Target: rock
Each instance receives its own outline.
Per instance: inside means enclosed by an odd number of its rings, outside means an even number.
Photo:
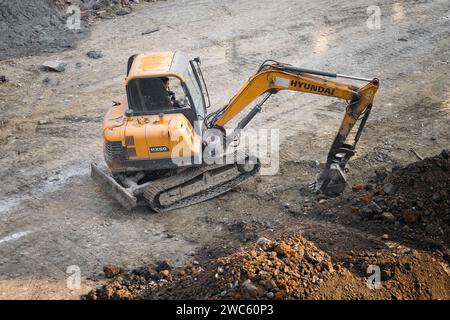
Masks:
[[[43,83],[45,83],[51,86],[54,86],[59,85],[60,81],[59,79],[50,77],[47,77],[43,79]]]
[[[427,233],[433,236],[439,236],[444,234],[443,230],[442,229],[439,225],[434,223],[431,223],[427,225],[425,229]]]
[[[450,150],[446,149],[442,150],[441,154],[444,159],[449,159],[450,157]]]
[[[352,186],[352,191],[355,192],[359,192],[365,190],[369,189],[368,188],[367,184],[357,184]]]
[[[393,272],[389,269],[381,268],[381,280],[386,281],[390,280],[393,276]]]
[[[442,198],[439,192],[435,192],[434,194],[433,192],[432,199],[432,200],[436,202],[440,202],[440,201]]]
[[[411,210],[404,210],[401,214],[402,219],[404,220],[406,224],[411,225],[415,224],[418,220],[419,219],[419,215],[415,212]]]
[[[222,267],[218,267],[217,269],[217,273],[220,275],[222,275],[224,273],[224,269]]]
[[[241,284],[241,292],[244,296],[246,298],[256,298],[258,295],[259,291],[257,287],[252,283],[250,279],[248,279]]]
[[[48,120],[42,119],[38,121],[38,125],[45,125],[50,123]]]
[[[324,199],[320,199],[318,203],[321,204],[325,203],[327,201]]]
[[[290,254],[292,249],[291,249],[289,245],[288,245],[283,241],[281,241],[274,249],[274,250],[278,255],[282,257],[284,256],[288,257]]]
[[[44,71],[50,71],[61,72],[65,71],[66,65],[66,63],[62,61],[58,61],[54,60],[56,61],[45,61],[41,66]]]
[[[381,238],[384,240],[388,240],[389,239],[389,235],[387,234],[383,234]]]
[[[268,292],[267,291],[266,296],[268,299],[273,299],[274,297],[274,293],[272,292]]]
[[[383,220],[390,223],[394,223],[396,222],[396,218],[395,217],[392,213],[388,212],[383,212],[382,215],[381,214]]]
[[[264,237],[260,237],[257,241],[256,244],[262,247],[264,248],[262,249],[266,249],[269,246],[271,245],[272,241]]]
[[[373,212],[371,207],[369,206],[371,205],[367,205],[363,207],[360,211],[360,213],[363,217],[370,218],[373,216]]]
[[[105,275],[107,278],[111,278],[116,276],[122,273],[123,271],[123,269],[117,266],[111,265],[107,265],[103,267],[103,271]]]
[[[373,201],[371,201],[369,205],[370,209],[375,213],[380,214],[383,212],[382,208],[376,203]]]
[[[394,193],[396,188],[395,187],[392,183],[386,183],[385,185],[384,183],[383,190],[384,192],[389,195],[390,194]]]
[[[193,261],[193,265],[197,265],[195,266],[199,265],[199,262],[195,260]]]
[[[368,192],[359,197],[359,200],[364,202],[369,203],[373,201],[373,194],[372,192]]]
[[[168,270],[163,270],[159,271],[159,276],[164,279],[166,279],[170,277],[170,271]]]
[[[127,15],[130,13],[131,13],[131,8],[128,9],[122,8],[120,9],[114,13],[118,16],[122,16]]]
[[[86,54],[89,58],[94,59],[99,59],[103,57],[103,53],[100,51],[93,50],[86,53]]]
[[[105,10],[99,10],[95,12],[96,15],[101,18],[106,18],[108,16],[108,12]]]
[[[6,76],[2,75],[0,75],[0,83],[4,83],[8,82],[8,78],[7,80]]]
[[[361,265],[361,266],[362,269],[365,273],[367,269],[369,265],[370,264],[366,261],[364,261]]]
[[[172,269],[170,265],[169,265],[166,260],[157,262],[157,264],[155,268],[156,271],[159,272],[163,270],[170,270]]]

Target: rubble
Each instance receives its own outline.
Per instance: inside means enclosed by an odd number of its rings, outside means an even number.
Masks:
[[[373,220],[379,218],[388,223],[400,223],[401,227],[406,226],[425,233],[431,236],[448,239],[450,228],[450,150],[443,150],[440,154],[411,164],[403,168],[395,168],[390,175],[378,175],[373,178],[373,191],[369,191],[365,188],[353,188],[354,194],[351,201],[352,210],[356,212],[364,220]]]

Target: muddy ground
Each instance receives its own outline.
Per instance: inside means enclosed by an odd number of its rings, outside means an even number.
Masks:
[[[343,4],[332,1],[230,1],[222,2],[169,0],[139,4],[127,15],[95,20],[89,34],[71,50],[0,61],[0,73],[8,80],[0,83],[0,179],[0,298],[77,298],[103,282],[103,265],[114,264],[126,269],[148,266],[164,260],[173,268],[182,268],[197,261],[199,266],[207,266],[210,260],[234,254],[242,246],[251,246],[262,236],[276,240],[285,233],[297,232],[349,272],[349,285],[364,283],[367,276],[360,267],[363,258],[381,252],[385,264],[395,262],[398,248],[417,251],[418,263],[412,263],[413,269],[403,268],[386,285],[394,290],[402,285],[410,288],[397,298],[448,298],[448,235],[435,228],[414,228],[409,233],[402,218],[394,225],[374,219],[356,218],[325,208],[314,210],[321,205],[356,197],[350,187],[339,199],[324,199],[306,192],[305,185],[313,180],[319,169],[316,162],[323,162],[343,114],[345,103],[331,99],[291,93],[279,93],[252,122],[250,128],[278,128],[280,132],[280,170],[278,175],[258,177],[211,201],[163,214],[154,214],[144,207],[127,213],[89,179],[89,162],[102,161],[101,118],[113,100],[120,100],[124,93],[123,81],[127,58],[134,53],[147,51],[180,50],[202,58],[204,74],[209,85],[213,110],[223,106],[262,61],[269,58],[300,66],[378,78],[381,84],[372,113],[359,145],[358,152],[349,165],[349,185],[367,183],[376,171],[389,173],[397,166],[405,166],[419,159],[411,150],[422,157],[434,156],[450,146],[449,37],[450,23],[448,1],[391,1],[381,4],[381,29],[367,28],[367,8],[373,2],[360,0]],[[358,294],[329,295],[334,289],[330,281],[321,292],[326,298],[396,298],[378,291]],[[66,288],[67,268],[73,265],[80,267],[82,279],[80,290]],[[43,72],[39,67],[45,60],[61,60],[67,63],[64,73]],[[103,58],[91,59],[85,54],[92,50],[102,51]],[[436,276],[434,284],[424,280]],[[154,28],[160,31],[141,35]]]

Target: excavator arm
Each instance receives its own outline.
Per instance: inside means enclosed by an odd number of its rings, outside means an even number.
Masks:
[[[355,154],[355,148],[368,117],[372,107],[374,97],[379,85],[378,79],[367,79],[337,74],[328,72],[298,68],[285,64],[275,62],[271,63],[264,62],[258,71],[245,82],[236,94],[225,107],[213,113],[207,120],[208,128],[222,128],[251,103],[261,95],[265,95],[263,99],[241,120],[227,141],[233,140],[258,112],[262,111],[262,105],[271,95],[283,90],[288,90],[333,97],[342,99],[348,102],[343,120],[327,156],[325,167],[314,183],[310,184],[310,190],[316,192],[320,191],[328,195],[336,195],[342,193],[346,186],[345,169],[346,162]],[[327,79],[322,77],[347,78],[368,82],[360,87]],[[358,120],[361,120],[351,143],[347,143],[348,137]]]

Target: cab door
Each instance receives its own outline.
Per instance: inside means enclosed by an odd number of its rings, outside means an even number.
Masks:
[[[209,107],[209,97],[208,93],[199,64],[198,58],[190,61],[188,68],[188,74],[187,72],[186,82],[197,113],[197,116],[200,122],[204,122],[203,121],[207,113],[206,109]]]

